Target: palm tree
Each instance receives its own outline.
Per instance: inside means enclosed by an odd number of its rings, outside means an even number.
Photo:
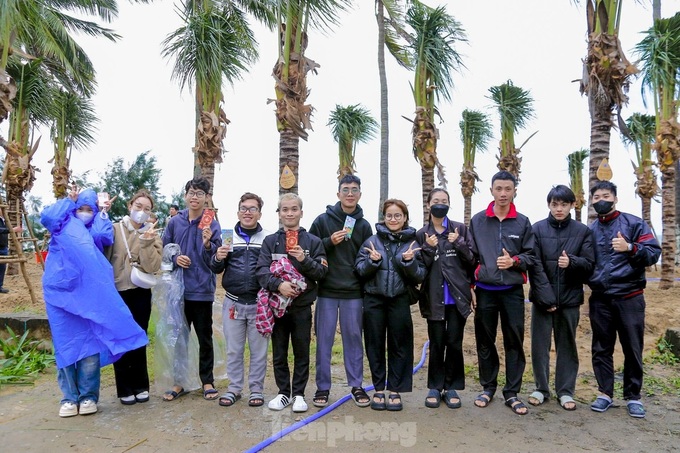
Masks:
[[[656,131],[656,121],[654,116],[636,113],[626,120],[627,134],[622,134],[622,141],[628,145],[635,145],[636,162],[631,161],[636,177],[636,192],[641,200],[641,216],[653,231],[651,219],[651,203],[652,199],[658,196],[660,192],[655,172],[653,167],[654,163],[652,159],[652,145],[655,139]]]
[[[585,194],[583,184],[583,179],[584,161],[588,156],[590,150],[584,149],[583,149],[572,152],[567,156],[568,168],[568,172],[570,179],[570,187],[576,196],[575,207],[575,219],[580,222],[582,222],[582,208],[586,205]]]
[[[380,84],[380,103],[381,107],[380,124],[380,135],[381,139],[380,152],[380,191],[378,209],[378,218],[382,221],[382,206],[389,196],[389,122],[387,78],[385,64],[385,49],[386,47],[399,65],[412,70],[413,66],[403,42],[409,38],[404,29],[404,13],[401,2],[397,0],[375,0],[375,11],[378,28],[378,64]]]
[[[475,169],[475,159],[477,151],[482,152],[486,150],[489,142],[493,136],[491,121],[487,115],[479,111],[466,109],[462,113],[462,120],[458,123],[461,130],[460,137],[463,144],[463,163],[460,178],[461,192],[464,198],[464,223],[468,225],[471,218],[471,199],[473,194],[477,191],[476,182],[481,181]]]
[[[223,78],[233,84],[258,57],[254,35],[248,24],[246,17],[247,11],[255,13],[257,18],[270,27],[274,24],[271,1],[250,2],[246,1],[186,0],[181,15],[183,25],[169,35],[162,43],[164,57],[174,58],[172,78],[178,81],[181,89],[187,87],[195,89],[197,117],[196,141],[193,150],[198,170],[214,186],[215,163],[221,163],[224,151],[223,142],[229,122],[222,107],[224,99],[223,89]]]
[[[355,153],[357,143],[365,143],[374,138],[378,128],[378,124],[367,109],[358,104],[345,107],[336,104],[335,110],[331,112],[327,126],[331,127],[334,140],[339,144],[339,160],[338,177],[339,181],[343,176],[355,173]]]
[[[618,38],[623,0],[586,0],[586,10],[588,33],[587,55],[584,61],[583,77],[580,82],[580,92],[587,95],[591,122],[589,174],[589,190],[598,181],[597,172],[602,160],[609,157],[611,130],[613,124],[613,110],[617,111],[618,124],[624,123],[620,116],[620,111],[628,100],[627,92],[632,76],[638,72],[637,68],[627,60]],[[596,214],[593,208],[589,205],[588,216],[588,224],[596,219]]]
[[[680,78],[680,13],[676,13],[673,17],[655,21],[654,25],[644,33],[645,37],[636,45],[635,50],[641,61],[643,76],[643,90],[652,91],[656,121],[656,139],[653,147],[656,153],[662,182],[662,253],[660,289],[668,289],[673,287],[676,249],[675,232],[676,225],[675,194],[675,177],[677,163],[680,158],[680,126],[677,121],[678,113]]]
[[[299,139],[308,139],[307,129],[311,129],[311,120],[312,106],[306,104],[308,93],[306,78],[309,71],[315,71],[320,66],[305,55],[308,43],[308,27],[313,26],[325,31],[338,23],[338,13],[347,9],[350,5],[350,0],[279,0],[277,13],[279,26],[278,57],[274,70],[276,100],[270,100],[276,104],[275,115],[280,136],[279,149],[279,173],[282,177],[279,187],[279,193],[298,192]]]
[[[98,121],[90,98],[59,88],[54,88],[51,97],[53,101],[50,107],[52,111],[50,115],[53,119],[50,134],[54,147],[53,167],[51,171],[53,179],[53,193],[57,199],[63,198],[67,195],[71,173],[70,168],[70,156],[73,148],[82,150],[95,142],[94,135],[95,125]]]
[[[519,181],[521,161],[519,154],[522,148],[537,132],[532,133],[518,149],[515,145],[515,133],[526,126],[527,121],[534,117],[533,99],[530,92],[514,85],[509,79],[505,84],[494,86],[489,89],[490,94],[489,98],[494,102],[500,116],[501,138],[499,145],[498,169],[510,172]]]
[[[412,30],[412,39],[408,44],[408,48],[415,65],[415,79],[413,85],[413,95],[415,103],[415,118],[412,122],[413,150],[414,156],[421,166],[423,222],[427,222],[428,217],[427,196],[434,187],[434,170],[436,166],[439,183],[445,187],[447,182],[444,173],[444,169],[437,156],[438,131],[433,118],[438,113],[436,103],[441,98],[446,101],[451,101],[450,91],[453,86],[452,72],[464,68],[461,56],[455,48],[456,43],[468,41],[465,32],[458,20],[446,12],[445,6],[431,8],[415,0],[406,15],[406,22]]]

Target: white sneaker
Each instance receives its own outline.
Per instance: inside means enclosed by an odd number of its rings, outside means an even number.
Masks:
[[[78,415],[78,408],[76,404],[72,402],[65,402],[61,404],[59,412],[59,416],[62,417],[70,417]]]
[[[79,408],[79,413],[80,415],[84,415],[93,414],[97,412],[97,403],[92,400],[88,399],[81,401]]]
[[[304,396],[301,395],[297,395],[293,397],[293,406],[292,408],[293,412],[305,412],[308,410],[308,406],[306,402],[305,401]]]
[[[278,394],[275,398],[268,403],[269,409],[277,411],[283,410],[283,409],[291,404],[290,400],[288,396],[282,394]]]

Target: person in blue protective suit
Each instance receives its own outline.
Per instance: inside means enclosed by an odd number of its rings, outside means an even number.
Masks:
[[[113,231],[105,209],[100,212],[97,203],[97,194],[91,190],[81,192],[74,186],[67,197],[45,208],[41,214],[41,223],[52,235],[49,257],[46,261],[43,282],[44,298],[53,341],[58,372],[57,377],[63,396],[59,413],[62,418],[97,413],[100,381],[100,367],[113,363],[126,352],[148,344],[147,336],[134,320],[115,287],[112,267],[101,251],[113,242]]]

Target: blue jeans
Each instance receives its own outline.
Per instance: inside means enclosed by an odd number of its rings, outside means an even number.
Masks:
[[[62,404],[66,402],[70,402],[78,404],[84,400],[89,399],[98,402],[100,385],[100,357],[98,353],[82,359],[73,364],[58,370],[57,377],[59,386],[63,394]]]

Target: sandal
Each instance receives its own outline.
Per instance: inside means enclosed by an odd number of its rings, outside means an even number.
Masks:
[[[378,392],[374,393],[373,398],[370,404],[371,409],[379,411],[386,410],[385,396],[383,392]]]
[[[219,405],[227,407],[231,406],[236,402],[241,399],[241,394],[236,394],[232,392],[229,391],[219,398]]]
[[[395,392],[396,393],[391,393],[388,397],[388,401],[386,404],[386,409],[389,411],[400,411],[403,409],[403,405],[401,401],[401,397],[400,394]],[[394,400],[399,400],[398,402],[394,402]]]
[[[638,418],[644,418],[646,414],[643,404],[638,400],[629,400],[627,403],[627,407],[628,413],[631,417]]]
[[[264,397],[262,393],[254,392],[256,393],[251,393],[251,394],[248,401],[248,405],[251,407],[258,407],[263,405],[264,403]]]
[[[325,407],[328,405],[329,399],[329,390],[317,390],[312,400],[313,405],[316,407]]]
[[[490,392],[485,390],[485,391],[478,395],[474,401],[475,406],[479,407],[480,408],[486,408],[490,403],[493,399],[493,394]]]
[[[429,408],[437,408],[441,405],[440,404],[442,398],[442,395],[438,390],[434,389],[430,389],[427,396],[425,400],[425,406]]]
[[[163,400],[166,401],[173,401],[184,395],[188,393],[190,393],[180,386],[176,386],[171,389],[167,391],[163,394]],[[175,388],[180,388],[176,392]]]
[[[542,392],[538,391],[533,391],[535,392],[531,393],[528,399],[529,404],[533,405],[534,406],[538,406],[544,403],[545,399],[545,395]]]
[[[453,389],[449,389],[444,392],[444,401],[448,408],[452,409],[456,409],[462,407],[462,402],[457,392]],[[454,402],[450,400],[458,400]]]
[[[366,407],[370,405],[371,401],[368,395],[362,387],[353,387],[351,390],[351,396],[357,406],[362,407]]]
[[[560,404],[562,408],[568,411],[572,411],[576,409],[576,403],[572,397],[568,395],[563,395],[558,398]]]
[[[593,411],[600,412],[604,412],[608,410],[613,404],[612,399],[607,396],[603,395],[597,397],[595,401],[590,406]]]
[[[509,407],[515,414],[520,415],[525,415],[528,413],[528,409],[526,405],[520,400],[516,397],[510,397],[505,401],[505,405]]]
[[[205,384],[203,390],[203,398],[206,400],[214,400],[218,398],[218,391],[216,390],[212,384]],[[205,388],[205,385],[211,385],[211,388]]]

